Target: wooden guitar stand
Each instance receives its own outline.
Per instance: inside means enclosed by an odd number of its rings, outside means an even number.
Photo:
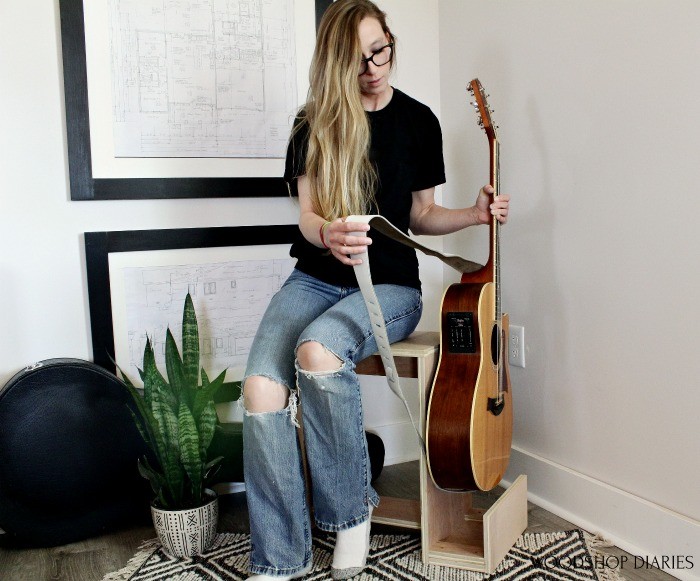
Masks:
[[[424,564],[449,566],[491,574],[527,527],[527,481],[525,475],[520,475],[489,509],[474,508],[472,493],[453,493],[438,489],[429,477],[425,456],[420,456],[420,501],[381,496],[381,504],[373,511],[372,522],[421,530],[422,559]],[[439,347],[439,334],[435,332],[418,332],[404,340],[391,345],[399,377],[416,378],[421,395],[420,428],[424,431],[427,397],[436,370]],[[384,375],[384,369],[378,354],[359,362],[355,370],[359,375]]]

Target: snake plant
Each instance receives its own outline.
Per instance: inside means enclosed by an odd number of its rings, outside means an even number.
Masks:
[[[167,382],[157,367],[151,340],[147,338],[143,359],[143,369],[138,369],[143,383],[143,394],[136,389],[132,381],[120,370],[124,382],[135,402],[139,414],[132,412],[137,427],[156,458],[158,466],[152,466],[145,456],[139,459],[138,468],[141,475],[149,480],[156,497],[154,501],[158,508],[177,510],[200,506],[207,501],[204,491],[221,464],[222,456],[208,460],[208,450],[218,423],[214,400],[214,395],[224,383],[225,371],[210,382],[205,370],[201,368],[201,384],[199,380],[199,335],[196,314],[189,292],[185,301],[182,325],[182,358],[169,327],[166,334],[165,355]]]

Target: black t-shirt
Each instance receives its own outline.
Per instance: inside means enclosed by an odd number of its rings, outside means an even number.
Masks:
[[[370,214],[380,214],[403,232],[408,233],[413,192],[429,188],[445,182],[442,137],[439,121],[428,107],[395,88],[391,100],[383,109],[367,113],[370,122],[371,134],[370,159],[377,169],[378,189],[375,195],[378,207],[371,208]],[[371,230],[367,234],[373,241],[368,249],[373,284],[396,284],[420,289],[417,258],[414,250]],[[353,266],[344,265],[324,249],[314,246],[300,232],[289,253],[298,259],[296,268],[323,281],[337,286],[357,287]],[[305,162],[309,132],[302,127],[294,136],[288,147],[284,178],[292,187],[292,192],[296,193],[294,179],[305,174]]]

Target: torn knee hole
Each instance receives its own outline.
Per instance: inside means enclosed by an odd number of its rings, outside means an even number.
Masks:
[[[298,346],[297,351],[297,360],[298,368],[305,373],[326,374],[337,372],[343,367],[344,363],[338,356],[329,350],[323,345],[315,341],[307,341]]]
[[[246,379],[243,389],[242,398],[244,411],[249,414],[270,413],[278,412],[285,409],[289,406],[290,394],[290,390],[285,386],[269,378],[261,376],[253,376]]]
[[[292,424],[298,428],[300,426],[298,422],[298,401],[296,392],[289,393],[289,396],[286,405],[277,409],[269,410],[265,409],[256,411],[244,406],[244,415],[250,417],[267,418],[278,415],[283,415],[287,417]]]

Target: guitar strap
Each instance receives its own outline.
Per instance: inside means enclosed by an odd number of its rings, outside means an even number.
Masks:
[[[379,354],[383,364],[390,389],[401,399],[407,411],[424,453],[425,445],[422,435],[414,419],[402,389],[388,337],[382,312],[371,278],[369,258],[367,253],[352,256],[362,259],[362,263],[354,266],[358,284],[367,307],[374,334],[378,347]],[[378,215],[365,215],[347,217],[345,222],[355,222],[368,223],[370,227],[396,241],[439,259],[461,273],[473,272],[480,269],[482,265],[455,255],[440,252],[420,244],[406,235],[383,217]],[[366,232],[354,232],[350,235],[365,236]]]

